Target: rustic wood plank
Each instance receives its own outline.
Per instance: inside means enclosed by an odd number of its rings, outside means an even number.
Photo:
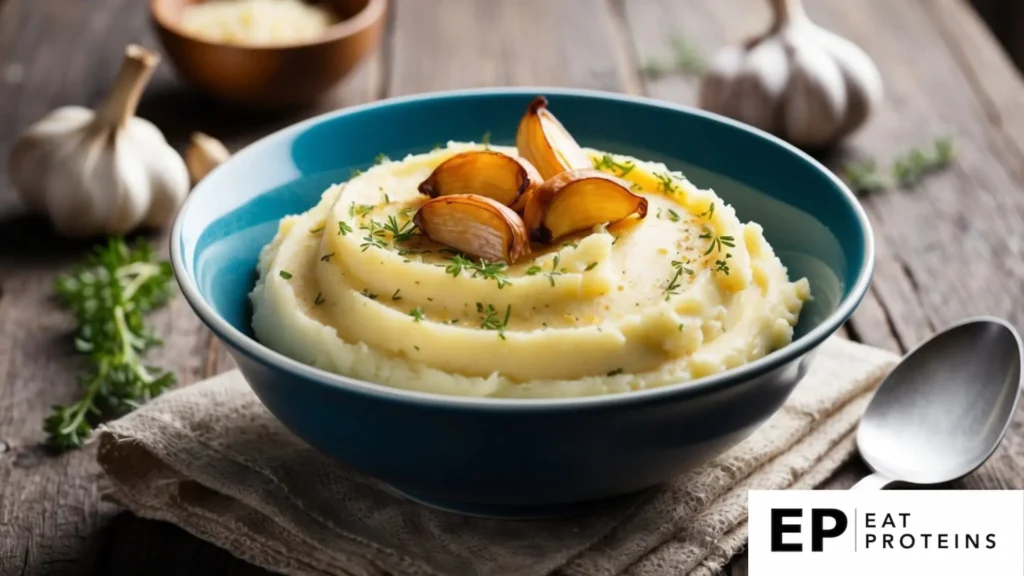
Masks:
[[[433,2],[398,0],[393,5],[396,33],[391,36],[390,48],[392,57],[388,88],[389,95],[473,87],[504,85],[573,86],[622,92],[626,85],[623,76],[624,61],[616,51],[614,16],[605,4],[584,0],[525,0],[513,2],[475,2],[464,0],[441,0]]]
[[[0,162],[0,246],[0,311],[0,565],[3,573],[60,574],[88,572],[100,561],[103,573],[192,573],[202,558],[218,558],[216,548],[183,534],[170,539],[183,545],[167,549],[164,560],[154,553],[170,535],[166,526],[124,515],[113,526],[107,554],[101,554],[105,526],[118,509],[98,498],[103,489],[92,448],[52,457],[41,448],[43,419],[51,405],[71,401],[76,395],[74,379],[80,363],[70,344],[71,321],[52,303],[50,288],[55,276],[80,258],[88,248],[87,243],[67,242],[52,235],[44,221],[26,215],[8,183],[5,161]],[[5,0],[0,7],[0,103],[0,158],[5,159],[18,132],[56,106],[71,104],[93,106],[102,98],[129,42],[157,46],[149,27],[146,2],[123,0],[69,4],[60,0]],[[190,131],[200,129],[223,139],[232,149],[307,115],[375,98],[380,87],[380,63],[376,58],[325,100],[310,109],[269,116],[239,112],[197,96],[174,79],[168,62],[160,66],[140,107],[140,115],[154,121],[180,151]],[[233,367],[228,356],[180,297],[152,318],[166,345],[151,358],[176,372],[182,385]],[[166,238],[156,237],[162,247]]]

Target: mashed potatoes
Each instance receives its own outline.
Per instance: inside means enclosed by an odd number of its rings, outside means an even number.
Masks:
[[[810,297],[807,280],[792,282],[756,223],[744,223],[712,191],[699,189],[663,165],[586,150],[599,168],[621,177],[649,202],[647,216],[577,234],[550,246],[533,246],[533,254],[510,266],[472,262],[414,233],[411,217],[426,199],[416,188],[440,163],[461,151],[483,148],[473,144],[450,143],[446,148],[380,164],[346,182],[325,191],[319,204],[304,214],[284,218],[276,238],[261,252],[260,278],[251,296],[254,307],[253,328],[260,341],[285,355],[329,371],[388,386],[451,395],[510,397],[566,397],[624,392],[679,383],[740,366],[790,342],[803,302]],[[493,150],[516,154],[515,150],[491,146]]]

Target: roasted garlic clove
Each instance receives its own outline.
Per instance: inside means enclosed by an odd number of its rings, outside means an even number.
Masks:
[[[534,166],[525,160],[495,151],[470,151],[457,154],[440,164],[418,187],[420,192],[433,198],[450,195],[473,194],[490,198],[506,206],[514,205],[524,192],[540,184],[542,178]]]
[[[519,124],[516,137],[516,143],[519,154],[534,165],[545,180],[549,179],[565,171],[592,167],[592,162],[588,156],[564,127],[546,107],[548,102],[544,96],[538,96],[531,104]]]
[[[644,219],[647,213],[648,201],[641,196],[634,194],[622,180],[593,168],[564,172],[550,179],[534,190],[525,208],[524,221],[533,240],[548,243],[570,234],[586,230],[603,223],[614,223],[634,215]]]
[[[441,196],[428,201],[421,206],[413,218],[420,231],[433,241],[447,246],[467,255],[491,261],[502,261],[510,264],[531,251],[525,226],[519,215],[507,207],[492,199],[472,194],[458,194]]]

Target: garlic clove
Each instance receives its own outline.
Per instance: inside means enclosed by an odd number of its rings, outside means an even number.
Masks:
[[[589,168],[593,166],[591,160],[567,130],[547,108],[547,98],[538,95],[531,103],[521,120],[517,130],[516,143],[519,155],[534,165],[544,179],[549,179],[567,170]]]
[[[414,221],[419,230],[431,240],[449,247],[470,256],[494,262],[499,261],[511,264],[531,251],[525,226],[518,214],[499,202],[486,197],[469,194],[441,196],[425,202],[415,214]]]
[[[648,204],[647,199],[633,193],[623,180],[592,168],[564,172],[550,179],[537,188],[531,196],[525,210],[524,221],[533,239],[539,242],[550,243],[570,234],[590,229],[599,224],[618,222],[634,215],[640,218],[646,217]]]
[[[852,42],[818,26],[814,26],[814,33],[819,46],[830,54],[841,70],[847,90],[847,117],[839,131],[839,137],[845,137],[866,121],[883,97],[883,84],[880,72],[866,52]]]
[[[834,60],[808,38],[796,37],[790,40],[792,65],[787,92],[783,99],[784,130],[789,138],[806,146],[823,146],[835,140],[845,122],[847,103],[846,85],[841,70]]]
[[[228,159],[231,154],[222,142],[202,132],[195,132],[191,134],[189,144],[186,150],[185,161],[193,185],[203,179],[208,173]]]
[[[456,155],[441,163],[418,187],[420,192],[433,198],[446,195],[473,194],[490,198],[506,206],[516,204],[523,193],[540,184],[541,178],[536,169],[528,161],[493,151],[468,151]]]

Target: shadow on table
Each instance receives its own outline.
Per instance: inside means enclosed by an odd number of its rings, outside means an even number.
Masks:
[[[180,151],[185,148],[190,134],[195,131],[201,131],[223,141],[230,149],[235,150],[263,136],[310,117],[322,111],[314,106],[269,111],[250,109],[218,101],[178,83],[169,83],[152,86],[140,103],[137,114],[157,125],[170,143]]]

